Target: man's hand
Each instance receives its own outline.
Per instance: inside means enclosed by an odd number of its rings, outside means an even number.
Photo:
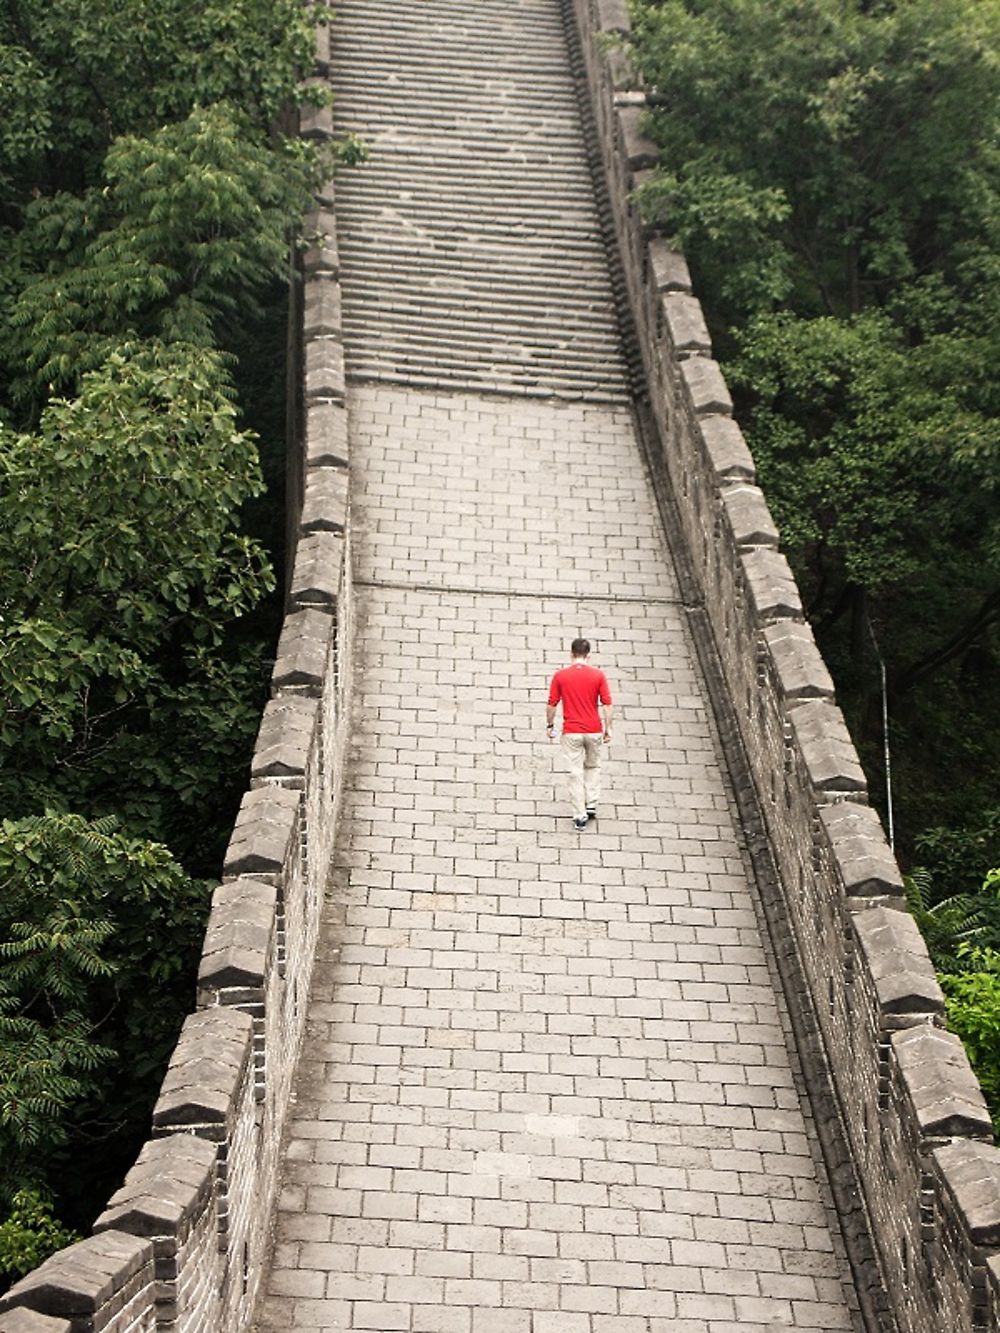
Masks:
[[[605,728],[603,735],[603,739],[604,743],[609,743],[611,739],[611,732],[610,728]]]

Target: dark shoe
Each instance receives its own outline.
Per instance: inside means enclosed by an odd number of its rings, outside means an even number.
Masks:
[[[596,819],[597,815],[597,810],[596,806],[589,806],[586,808],[586,812],[588,819]]]
[[[586,814],[583,818],[574,818],[573,822],[576,829],[581,830],[585,828],[588,822]]]

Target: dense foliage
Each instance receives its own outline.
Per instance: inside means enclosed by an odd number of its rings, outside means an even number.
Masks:
[[[297,0],[20,0],[0,6],[0,799],[5,818],[0,826],[0,1279],[28,1268],[90,1220],[135,1153],[162,1068],[190,999],[207,898],[244,781],[277,621],[275,561],[280,558],[285,296],[289,241],[326,162],[283,129],[314,54],[310,14]]]
[[[661,170],[642,192],[642,205],[687,251],[760,473],[878,800],[884,802],[879,652],[887,668],[898,849],[906,866],[927,871],[927,906],[978,892],[987,873],[1000,862],[1000,802],[995,789],[1000,730],[1000,384],[1000,196],[1000,4],[995,0],[634,0],[634,58],[657,97],[649,126],[661,149]],[[968,1032],[989,1011],[994,1043],[972,1043],[985,1083],[1000,1095],[1000,1008],[995,978],[956,982],[949,991],[952,1020]]]

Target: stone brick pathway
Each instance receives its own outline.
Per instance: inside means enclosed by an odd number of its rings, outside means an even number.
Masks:
[[[828,1333],[852,1328],[852,1296],[824,1204],[787,1040],[677,591],[633,433],[568,80],[556,0],[344,0],[334,29],[341,122],[372,140],[380,165],[344,177],[340,207],[350,341],[353,493],[360,655],[353,758],[287,1153],[274,1256],[258,1330],[406,1330],[410,1333]],[[607,763],[607,792],[596,827],[573,831],[543,717],[547,682],[576,633],[587,634],[617,693],[618,723]],[[449,255],[441,250],[462,209],[427,225],[442,264],[421,278],[405,259],[422,181],[440,193],[460,160],[472,200]],[[561,204],[561,175],[543,189],[547,144],[570,184],[574,260],[540,232]],[[462,138],[492,107],[504,109],[502,168]],[[488,274],[473,255],[476,228],[492,227],[503,262]],[[420,115],[455,119],[456,153],[419,132]],[[537,267],[539,324],[520,298],[527,266]],[[444,315],[421,322],[425,293],[445,293]],[[555,131],[539,98],[544,85],[558,108]],[[603,402],[570,401],[576,380]],[[465,308],[479,321],[472,340],[460,320]],[[410,320],[394,302],[405,286]],[[525,217],[512,229],[507,203]]]

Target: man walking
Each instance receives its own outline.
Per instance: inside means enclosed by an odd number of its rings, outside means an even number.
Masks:
[[[546,715],[548,733],[551,739],[555,733],[554,724],[557,706],[561,703],[563,711],[563,730],[561,745],[569,774],[569,792],[575,828],[585,829],[589,818],[595,817],[600,793],[601,746],[611,740],[612,701],[607,679],[603,671],[589,665],[590,642],[578,637],[571,645],[572,664],[554,674],[551,682]],[[603,705],[604,721],[602,725],[598,704]]]

